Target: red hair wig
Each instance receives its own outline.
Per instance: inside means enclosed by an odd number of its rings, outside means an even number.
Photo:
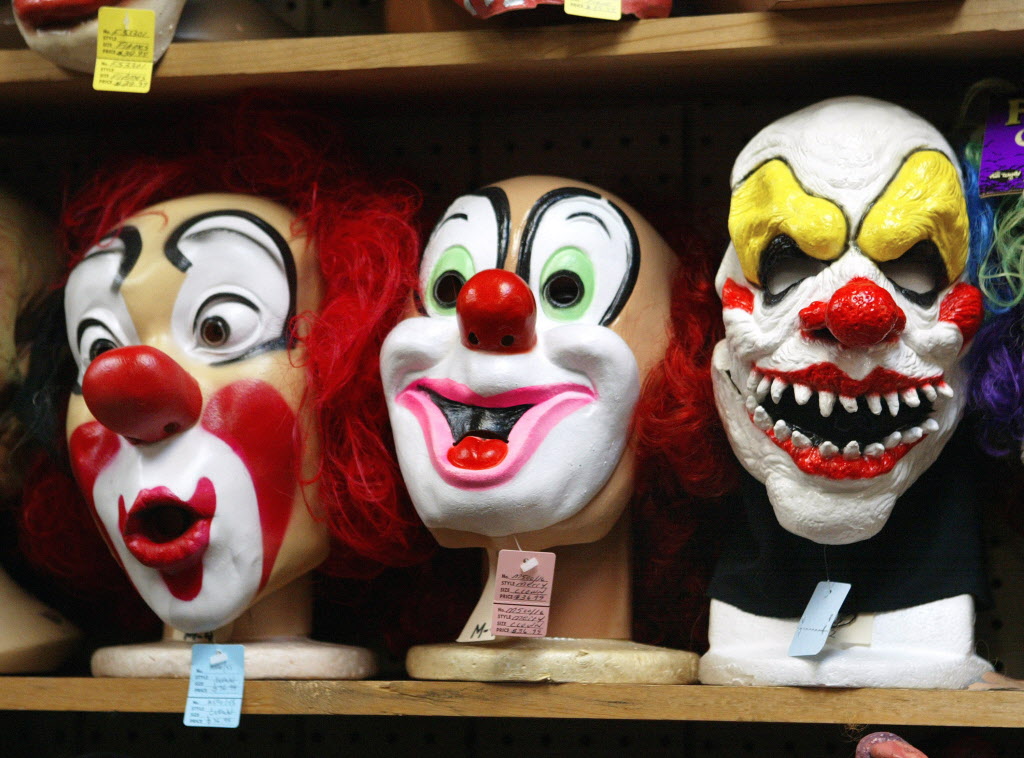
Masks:
[[[382,340],[399,318],[414,284],[419,238],[414,219],[420,201],[408,185],[376,186],[353,164],[333,118],[292,104],[248,97],[239,104],[217,107],[187,119],[193,130],[167,130],[178,136],[169,143],[164,132],[158,150],[134,158],[110,160],[66,206],[62,219],[63,242],[72,266],[93,245],[127,218],[156,203],[200,193],[220,192],[254,195],[278,202],[295,213],[297,230],[305,234],[317,252],[325,294],[318,313],[301,313],[307,382],[306,405],[317,419],[322,457],[314,480],[335,548],[324,569],[344,576],[372,576],[384,566],[410,565],[426,559],[433,544],[410,508],[390,446],[390,429],[378,372],[378,353]],[[76,543],[86,507],[79,503],[77,515],[61,512],[72,504],[40,500],[38,475],[23,507],[27,549],[34,561],[63,576],[73,576],[86,564],[67,561],[67,545]]]

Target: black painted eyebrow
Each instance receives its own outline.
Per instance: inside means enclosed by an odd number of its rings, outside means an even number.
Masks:
[[[104,238],[101,242],[119,240],[123,245],[123,249],[102,250],[88,254],[80,261],[78,265],[102,255],[118,255],[122,256],[118,269],[111,284],[111,291],[117,293],[136,264],[141,254],[142,246],[141,235],[136,227],[126,225],[119,228],[112,234]]]
[[[88,318],[81,321],[77,327],[76,336],[76,347],[81,344],[81,339],[86,330],[90,327],[95,326],[101,327],[107,331],[110,331],[106,324],[99,320],[94,318]]]
[[[611,236],[610,232],[604,221],[596,215],[587,211],[580,211],[571,214],[565,218],[567,220],[571,220],[575,218],[582,217],[590,218],[598,223],[604,230],[610,239]]]
[[[449,221],[456,220],[464,220],[468,221],[468,215],[464,213],[454,213],[445,218],[438,224],[436,228],[440,229],[439,228]]]

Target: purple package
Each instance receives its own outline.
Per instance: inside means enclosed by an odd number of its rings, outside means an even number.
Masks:
[[[1024,189],[1024,107],[1024,97],[994,100],[986,125],[979,171],[979,194],[983,197],[1021,193]]]

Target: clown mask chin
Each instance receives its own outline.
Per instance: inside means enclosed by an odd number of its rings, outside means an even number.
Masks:
[[[967,215],[955,156],[940,134],[923,120],[897,106],[857,97],[822,102],[770,125],[749,143],[735,163],[729,225],[732,240],[715,281],[723,302],[726,337],[715,349],[713,377],[716,401],[735,453],[751,474],[764,483],[779,523],[794,534],[824,544],[844,544],[871,538],[883,528],[898,497],[932,464],[960,420],[964,399],[960,355],[981,321],[979,291],[962,282],[968,243]]]

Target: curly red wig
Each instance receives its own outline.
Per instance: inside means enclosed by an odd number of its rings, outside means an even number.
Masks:
[[[393,455],[389,452],[390,430],[378,372],[378,350],[383,339],[398,319],[414,284],[419,237],[414,221],[420,201],[410,185],[375,185],[359,170],[346,150],[336,119],[289,103],[250,97],[238,104],[216,107],[199,117],[193,114],[187,123],[199,126],[191,131],[180,130],[170,144],[163,133],[158,152],[108,162],[64,208],[61,227],[70,264],[125,219],[154,204],[179,197],[212,192],[250,194],[276,201],[296,213],[296,224],[316,249],[325,289],[320,312],[299,314],[292,328],[306,347],[307,403],[318,423],[322,456],[314,481],[335,548],[324,569],[340,576],[372,576],[384,566],[410,565],[426,559],[433,544],[410,508]],[[34,561],[63,576],[74,576],[85,564],[66,560],[68,545],[77,542],[86,506],[70,515],[55,505],[71,508],[73,504],[41,500],[46,478],[37,476],[23,508],[29,552]]]

